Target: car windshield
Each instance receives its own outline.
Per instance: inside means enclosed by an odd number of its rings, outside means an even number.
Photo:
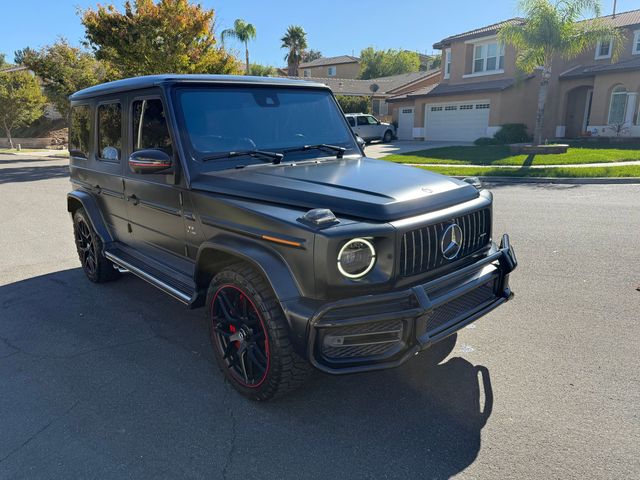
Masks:
[[[333,155],[328,149],[316,148],[304,150],[300,147],[312,145],[316,146],[325,144],[345,148],[346,154],[359,152],[353,136],[343,116],[331,94],[327,91],[318,89],[271,87],[205,87],[179,88],[176,94],[187,144],[196,163],[207,159],[206,165],[229,166],[232,162],[235,166],[266,162],[257,156],[235,157],[231,163],[224,153],[254,151],[285,152],[284,161]]]

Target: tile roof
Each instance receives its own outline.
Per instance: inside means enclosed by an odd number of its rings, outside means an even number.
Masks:
[[[640,57],[621,61],[612,64],[598,65],[579,65],[561,74],[559,78],[564,79],[594,76],[601,73],[612,73],[630,70],[640,70]]]
[[[509,19],[490,25],[462,33],[450,36],[433,45],[433,49],[441,49],[446,45],[455,40],[467,39],[484,36],[496,33],[503,26],[511,24],[524,24],[525,20],[522,18],[517,17]]]
[[[613,26],[620,28],[640,24],[640,9],[636,9],[631,11],[616,13],[615,17],[612,15],[603,16],[599,17],[609,23],[613,24]],[[593,19],[587,19],[582,22],[588,22]]]
[[[375,93],[379,96],[385,96],[392,91],[423,79],[439,73],[439,69],[427,71],[414,72],[385,77],[381,77],[367,80],[353,79],[327,78],[309,77],[295,77],[319,83],[323,83],[330,87],[334,94],[351,95],[371,95]],[[372,88],[373,84],[378,87],[374,92]]]
[[[330,57],[325,57],[321,58],[308,62],[301,63],[298,68],[306,68],[340,64],[349,63],[359,62],[361,60],[357,57],[346,55],[340,55],[342,56]]]
[[[517,17],[509,19],[487,26],[476,29],[466,32],[450,36],[433,45],[433,49],[441,49],[453,41],[458,40],[469,39],[497,33],[500,28],[506,25],[513,24],[524,24],[525,19]],[[613,24],[613,26],[620,28],[635,25],[640,25],[640,9],[618,13],[614,16],[610,15],[598,17]],[[594,19],[587,19],[582,22],[588,22]]]
[[[468,83],[456,84],[441,83],[423,88],[407,94],[389,98],[390,101],[405,99],[409,99],[417,97],[434,97],[451,95],[481,93],[485,92],[502,91],[512,87],[519,81],[514,78]],[[525,77],[522,81],[526,81],[535,76],[533,74]]]

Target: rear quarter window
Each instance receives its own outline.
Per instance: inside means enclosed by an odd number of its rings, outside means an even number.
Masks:
[[[69,145],[70,156],[76,158],[87,159],[91,150],[91,110],[89,105],[79,105],[72,107],[71,112],[70,124]]]
[[[355,126],[355,121],[353,117],[347,117],[347,120],[350,126],[353,127]]]

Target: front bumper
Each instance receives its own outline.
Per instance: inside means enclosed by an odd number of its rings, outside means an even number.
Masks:
[[[499,247],[493,246],[486,257],[472,264],[431,281],[404,290],[381,294],[369,295],[337,301],[323,306],[309,320],[307,351],[311,363],[323,372],[334,374],[342,374],[384,369],[398,366],[420,351],[449,336],[512,298],[513,294],[509,286],[509,275],[517,266],[515,254],[510,244],[508,235],[504,235]]]

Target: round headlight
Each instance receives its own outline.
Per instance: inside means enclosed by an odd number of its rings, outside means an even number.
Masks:
[[[374,247],[370,241],[362,238],[356,238],[347,242],[339,251],[337,264],[339,272],[345,277],[354,279],[362,277],[372,269],[375,263],[376,256]]]

